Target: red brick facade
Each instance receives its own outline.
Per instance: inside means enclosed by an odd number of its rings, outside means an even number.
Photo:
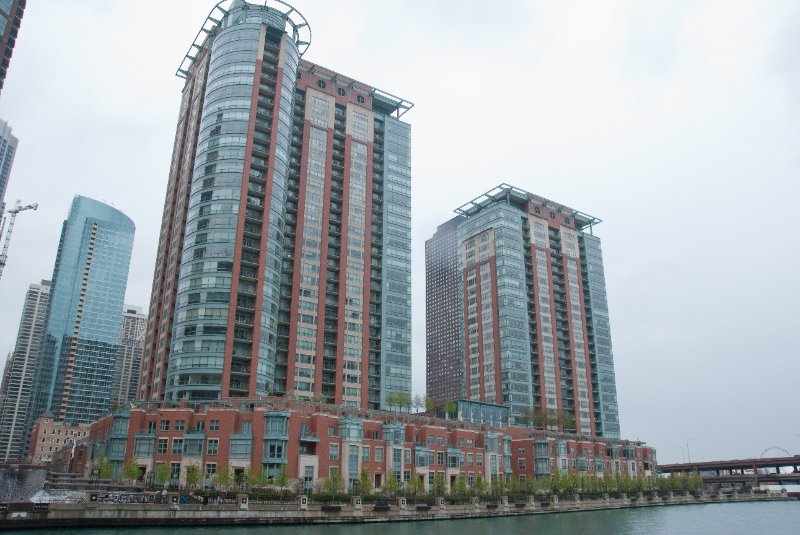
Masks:
[[[263,466],[268,475],[284,464],[290,479],[297,479],[310,490],[320,480],[338,471],[344,481],[351,484],[366,470],[375,486],[383,485],[389,472],[394,471],[401,483],[417,478],[429,489],[434,477],[442,475],[448,489],[460,474],[469,483],[479,480],[545,477],[557,472],[606,477],[617,475],[646,476],[655,475],[655,451],[643,443],[583,437],[520,427],[490,427],[463,421],[381,411],[349,410],[334,406],[275,398],[245,401],[237,404],[221,402],[195,407],[151,403],[110,415],[94,424],[88,441],[114,463],[118,475],[126,459],[135,459],[146,478],[161,462],[173,467],[174,481],[184,483],[187,465],[197,464],[207,476],[205,483],[210,486],[217,468],[228,465],[234,474],[240,474],[251,467]]]

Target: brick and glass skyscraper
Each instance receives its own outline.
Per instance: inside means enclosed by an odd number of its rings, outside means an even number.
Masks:
[[[41,284],[31,284],[26,295],[14,351],[8,364],[8,379],[4,386],[5,399],[0,414],[0,462],[23,458],[26,445],[25,438],[27,434],[26,422],[34,378],[49,299],[50,281],[42,279]]]
[[[26,0],[0,0],[0,92],[2,90],[20,27],[26,4]]]
[[[143,399],[199,400],[284,394],[325,399],[345,406],[379,408],[391,392],[410,392],[410,127],[398,119],[412,104],[354,79],[301,59],[310,42],[309,24],[297,11],[280,1],[259,5],[236,0],[220,2],[212,11],[177,74],[186,79],[176,135],[154,277],[139,395]]]
[[[600,240],[591,233],[598,219],[511,186],[503,184],[456,210],[458,217],[442,226],[426,245],[427,273],[455,289],[437,299],[442,287],[427,281],[427,359],[437,364],[428,366],[428,394],[437,399],[447,398],[453,394],[441,391],[444,372],[458,365],[463,369],[452,375],[465,399],[505,405],[518,417],[540,413],[545,424],[586,435],[619,438],[618,409]],[[450,326],[458,323],[459,351],[451,351],[455,334]]]

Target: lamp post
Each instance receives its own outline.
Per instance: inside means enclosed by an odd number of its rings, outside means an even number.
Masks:
[[[97,487],[99,476],[100,469],[98,465],[96,464],[95,464],[92,469],[91,474],[91,482],[92,488],[96,489]]]

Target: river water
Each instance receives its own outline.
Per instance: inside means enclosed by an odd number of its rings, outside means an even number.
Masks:
[[[58,530],[72,535],[176,535],[302,535],[417,535],[431,533],[438,535],[479,535],[490,534],[513,535],[638,535],[643,534],[668,535],[748,535],[767,534],[772,535],[800,533],[800,501],[787,502],[708,504],[651,507],[647,508],[553,514],[486,519],[388,523],[360,525],[220,527],[206,528],[123,528]],[[4,535],[40,535],[54,531],[9,531]]]

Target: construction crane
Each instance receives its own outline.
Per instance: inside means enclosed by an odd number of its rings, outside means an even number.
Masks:
[[[0,276],[1,278],[6,263],[8,250],[16,216],[19,213],[26,210],[38,210],[38,204],[34,203],[22,206],[20,200],[17,200],[13,209],[8,211],[9,216],[3,220],[3,227],[5,226],[6,221],[8,221],[8,225],[2,250],[0,254]],[[0,226],[0,237],[2,237],[3,232],[3,228]]]

